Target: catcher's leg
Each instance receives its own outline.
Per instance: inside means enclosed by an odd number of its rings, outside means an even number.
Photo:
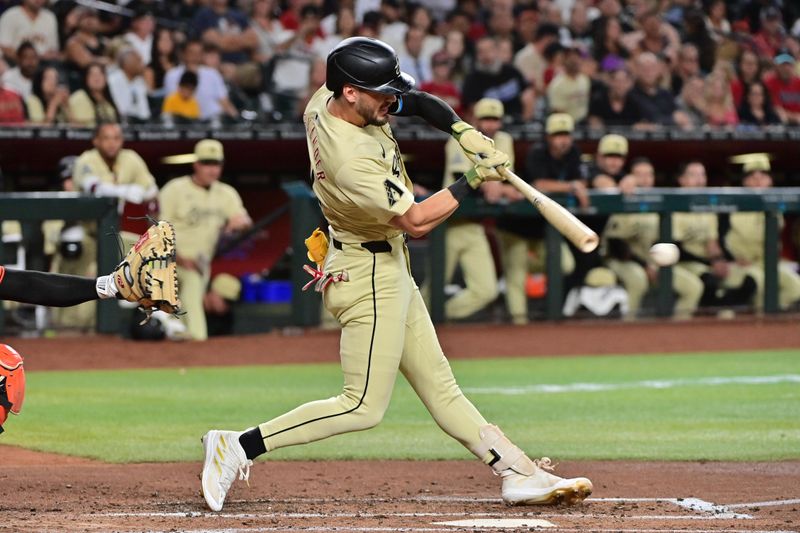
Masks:
[[[60,307],[67,307],[94,300],[115,297],[116,289],[108,286],[109,276],[94,278],[33,271],[23,271],[6,269],[0,265],[0,300],[7,300],[30,304]]]

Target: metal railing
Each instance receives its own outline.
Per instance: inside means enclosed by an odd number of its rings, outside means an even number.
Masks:
[[[660,217],[659,242],[672,242],[671,214],[675,212],[696,212],[725,213],[753,211],[765,212],[764,265],[764,312],[778,313],[778,214],[800,212],[800,187],[759,190],[739,188],[674,189],[670,188],[643,189],[629,196],[603,191],[590,191],[591,205],[588,209],[577,209],[573,197],[559,196],[553,197],[577,215],[610,215],[616,213],[659,213]],[[545,301],[547,319],[562,318],[563,278],[560,249],[563,238],[549,223],[545,229],[547,286]],[[292,182],[289,194],[292,205],[292,243],[296,250],[304,250],[303,239],[317,226],[320,216],[315,195],[304,182]],[[434,322],[442,322],[444,318],[444,238],[446,225],[442,224],[430,233],[429,269],[431,280],[430,312]],[[525,201],[504,205],[490,204],[480,199],[466,198],[451,218],[485,218],[509,215],[532,218],[541,216],[532,205]],[[671,314],[673,300],[672,287],[672,268],[663,266],[659,272],[657,300],[657,315],[664,316]],[[310,325],[318,314],[318,300],[306,296],[295,300],[294,316],[305,320],[300,325]],[[306,260],[304,253],[294,253],[292,266],[296,294],[303,278],[302,266]],[[314,309],[305,309],[308,304]]]
[[[43,192],[41,193],[0,193],[0,224],[4,220],[31,221],[57,220],[76,221],[96,220],[97,224],[97,267],[99,273],[110,273],[118,261],[118,247],[115,234],[119,218],[116,199],[92,197],[70,192]],[[119,331],[118,316],[118,304],[112,300],[98,301],[96,326],[99,333],[113,333]],[[0,334],[2,334],[4,321],[2,301],[0,304]],[[4,258],[0,256],[0,265]]]

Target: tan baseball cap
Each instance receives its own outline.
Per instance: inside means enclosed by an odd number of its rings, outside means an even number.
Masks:
[[[227,300],[238,300],[241,290],[241,283],[239,279],[230,274],[224,273],[216,275],[211,283],[211,290],[217,293],[223,298]]]
[[[585,277],[584,284],[590,287],[605,287],[617,285],[617,278],[613,271],[606,267],[596,267],[588,271]]]
[[[504,112],[504,104],[499,100],[491,98],[483,98],[476,103],[474,110],[474,112],[476,119],[493,118],[502,119]]]
[[[574,121],[572,117],[565,113],[554,113],[549,116],[547,120],[545,129],[547,134],[550,135],[565,133],[571,134],[574,130]]]
[[[625,157],[628,153],[628,142],[626,138],[617,134],[609,134],[602,137],[598,146],[598,153],[601,155],[617,155]]]
[[[194,152],[197,161],[215,161],[222,162],[224,159],[224,153],[222,144],[218,140],[210,139],[205,139],[200,141],[195,145]]]
[[[769,158],[766,154],[751,154],[743,164],[743,171],[745,175],[758,171],[768,172],[771,170],[771,166]]]

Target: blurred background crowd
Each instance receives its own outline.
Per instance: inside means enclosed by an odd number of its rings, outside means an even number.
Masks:
[[[295,121],[311,92],[324,83],[326,54],[342,39],[359,34],[382,39],[397,50],[403,70],[412,74],[422,89],[438,95],[469,117],[473,105],[484,96],[503,101],[507,120],[519,122],[540,121],[551,112],[569,113],[579,126],[631,125],[641,129],[670,125],[682,128],[746,128],[800,124],[800,3],[784,0],[429,0],[416,3],[400,0],[119,0],[115,2],[59,0],[0,1],[0,123],[91,126],[100,121],[164,124]]]

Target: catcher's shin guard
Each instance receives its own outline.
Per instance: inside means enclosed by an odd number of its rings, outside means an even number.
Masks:
[[[0,344],[0,434],[3,430],[2,425],[5,421],[9,412],[16,414],[20,413],[24,401],[25,391],[25,374],[21,355],[8,345]]]

